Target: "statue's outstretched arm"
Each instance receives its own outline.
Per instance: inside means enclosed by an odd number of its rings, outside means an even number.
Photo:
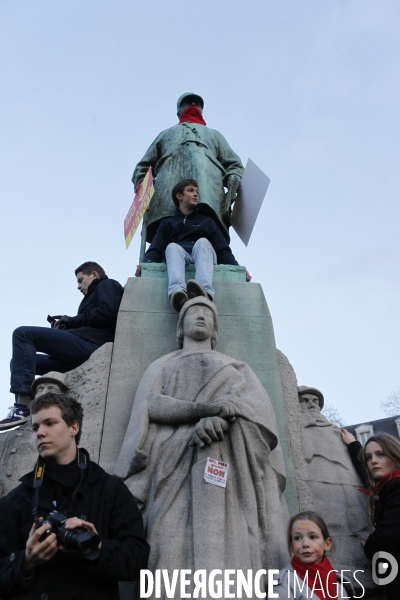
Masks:
[[[205,417],[218,416],[224,418],[231,419],[235,417],[235,409],[232,403],[225,399],[219,401],[204,403],[192,402],[178,399],[162,394],[152,394],[148,401],[148,410],[150,422],[154,422],[167,424],[180,423],[196,422]]]

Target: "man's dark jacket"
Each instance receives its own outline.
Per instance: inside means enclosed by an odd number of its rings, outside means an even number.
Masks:
[[[94,524],[102,543],[99,558],[92,562],[76,554],[60,551],[46,564],[37,568],[32,580],[23,580],[21,569],[26,544],[33,522],[32,510],[33,494],[33,472],[22,477],[20,485],[0,500],[0,599],[17,598],[21,600],[30,600],[44,598],[48,600],[115,600],[119,598],[118,581],[132,581],[139,578],[139,570],[147,566],[149,547],[145,539],[141,514],[131,493],[121,480],[104,472],[102,468],[89,460],[84,480],[77,494],[72,516],[76,516]],[[39,516],[46,517],[54,508],[52,501],[55,496],[55,482],[49,475],[46,480],[46,469],[43,484],[40,489],[38,510]],[[59,503],[57,509],[63,512],[69,503],[69,496],[64,503]]]
[[[165,251],[167,246],[172,243],[180,245],[187,253],[191,254],[195,242],[201,238],[205,238],[210,242],[214,249],[217,257],[217,264],[225,264],[238,265],[238,264],[227,242],[213,219],[200,214],[197,208],[188,215],[184,215],[179,209],[176,209],[176,216],[165,218],[159,226],[156,234],[144,258],[144,262],[162,262],[165,258]]]
[[[117,281],[110,279],[105,275],[92,281],[79,307],[77,316],[69,317],[66,324],[67,330],[74,334],[94,343],[101,345],[107,342],[113,342],[115,335],[115,331],[118,312],[124,289]]]

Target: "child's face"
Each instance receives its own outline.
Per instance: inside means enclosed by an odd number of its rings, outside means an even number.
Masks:
[[[389,474],[396,469],[396,465],[394,461],[387,456],[383,451],[380,445],[376,442],[372,441],[372,442],[367,443],[365,450],[365,456],[368,469],[373,479],[380,480],[385,475]]]
[[[292,544],[292,549],[293,553],[298,559],[307,564],[315,564],[321,562],[324,556],[324,552],[330,550],[332,543],[330,538],[324,539],[321,529],[312,520],[298,520],[293,523],[291,534]]]

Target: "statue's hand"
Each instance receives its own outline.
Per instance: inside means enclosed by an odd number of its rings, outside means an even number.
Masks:
[[[215,441],[222,441],[224,438],[224,431],[228,430],[229,424],[225,419],[217,416],[203,418],[196,423],[191,440],[189,444],[191,446],[196,446],[203,447]]]
[[[210,416],[216,416],[224,418],[231,421],[235,419],[236,414],[234,405],[229,400],[223,399],[225,400],[221,400],[206,404],[204,406]]]
[[[236,192],[241,186],[240,180],[238,176],[236,175],[230,175],[228,178],[228,179],[226,184],[229,191],[231,188]]]

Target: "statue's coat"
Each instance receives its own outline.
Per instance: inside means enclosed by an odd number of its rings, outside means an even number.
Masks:
[[[136,189],[151,165],[155,179],[155,193],[144,216],[144,224],[147,228],[147,241],[151,242],[161,219],[175,214],[175,207],[171,196],[172,188],[181,180],[191,178],[197,181],[199,188],[199,211],[215,219],[227,237],[229,218],[230,200],[226,206],[224,187],[228,187],[228,180],[233,175],[240,181],[244,170],[240,158],[232,149],[222,134],[217,131],[201,124],[184,122],[176,125],[162,132],[158,135],[134,170],[132,180]]]

